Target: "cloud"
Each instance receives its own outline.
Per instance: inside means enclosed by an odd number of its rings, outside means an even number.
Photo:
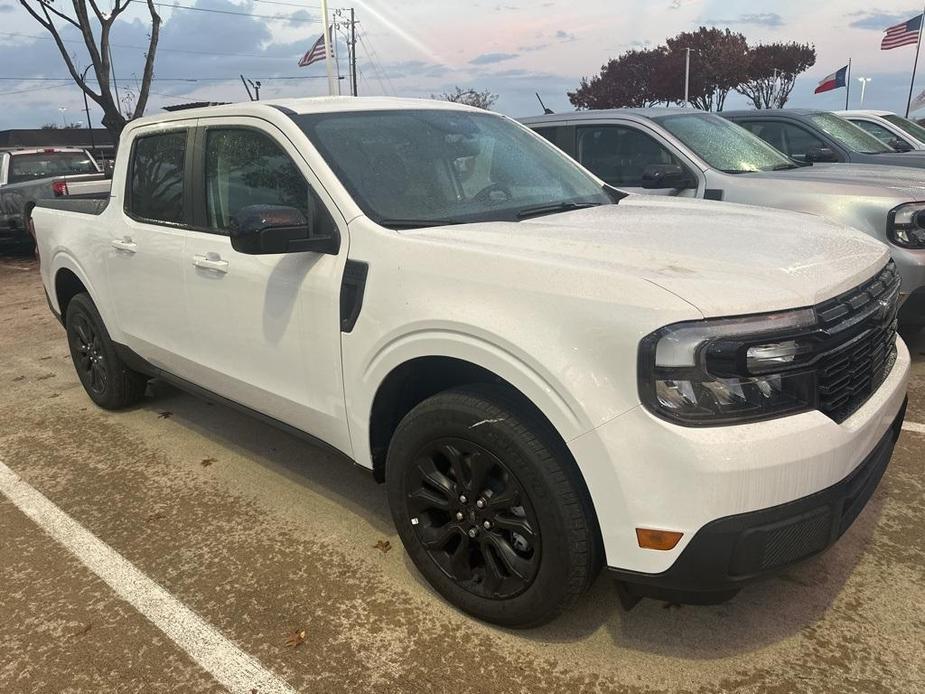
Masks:
[[[487,54],[482,54],[469,61],[470,64],[475,65],[483,65],[494,64],[510,60],[518,57],[518,54],[512,53],[485,53]]]
[[[717,25],[733,25],[738,24],[762,26],[772,28],[778,28],[784,25],[783,19],[779,14],[771,12],[763,13],[751,13],[741,14],[737,19],[713,19],[705,20],[705,23]]]
[[[4,5],[0,5],[0,14],[12,12],[15,8],[11,5],[2,4]]]
[[[914,15],[913,11],[902,13],[890,13],[858,11],[847,16],[856,18],[848,25],[853,28],[882,31],[891,26],[895,25],[912,18]]]
[[[555,32],[555,38],[561,41],[573,41],[577,38],[575,34],[563,30],[559,30]]]
[[[314,15],[307,11],[299,9],[301,10],[297,10],[287,17],[287,24],[292,27],[300,28],[304,28],[305,25],[312,22],[319,21]]]

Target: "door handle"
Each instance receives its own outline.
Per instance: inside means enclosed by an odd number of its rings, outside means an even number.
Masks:
[[[111,242],[112,247],[119,251],[134,254],[136,251],[136,246],[131,237],[125,236],[121,239],[113,239]]]
[[[229,265],[228,261],[222,259],[218,253],[208,251],[206,255],[197,255],[193,256],[193,264],[195,267],[221,273],[227,273]]]

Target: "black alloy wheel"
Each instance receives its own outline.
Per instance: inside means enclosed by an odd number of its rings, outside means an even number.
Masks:
[[[514,473],[496,456],[475,442],[459,438],[442,438],[430,442],[422,448],[405,477],[405,490],[410,523],[428,554],[446,576],[470,592],[483,598],[504,599],[518,595],[530,586],[538,571],[541,555],[539,524],[529,501]]]
[[[424,578],[451,604],[477,618],[508,627],[527,627],[547,622],[573,603],[584,593],[599,571],[603,555],[599,529],[590,496],[570,451],[546,419],[517,393],[502,384],[482,383],[451,388],[423,400],[402,418],[390,442],[385,466],[385,478],[392,517],[406,552]]]
[[[73,319],[73,330],[69,330],[69,335],[75,367],[82,382],[91,394],[102,397],[108,384],[108,376],[105,357],[100,336],[86,314],[78,313]]]
[[[99,406],[108,409],[119,409],[135,403],[143,397],[148,379],[145,375],[128,368],[117,352],[116,348],[96,307],[87,293],[80,293],[70,299],[65,309],[65,322],[70,355],[79,379],[90,398]]]

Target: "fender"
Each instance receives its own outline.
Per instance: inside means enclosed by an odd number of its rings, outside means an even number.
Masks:
[[[59,272],[66,269],[73,273],[84,286],[98,310],[112,338],[118,342],[118,331],[114,329],[117,324],[114,318],[108,301],[103,300],[102,295],[77,260],[66,248],[58,246],[54,251],[53,257],[48,264],[50,268],[45,279],[46,290],[49,296],[49,300],[55,311],[61,314],[61,310],[56,291],[56,279]]]
[[[370,419],[374,400],[381,385],[392,371],[409,361],[424,357],[447,357],[467,362],[493,373],[518,390],[542,412],[567,443],[592,428],[591,421],[578,401],[567,395],[567,390],[553,374],[525,354],[494,336],[476,335],[479,331],[469,326],[457,326],[444,323],[440,326],[419,327],[414,330],[385,338],[374,348],[372,355],[360,369],[352,368],[353,377],[347,373],[347,357],[350,352],[351,335],[344,335],[345,374],[347,405],[350,421],[350,435],[357,463],[367,467],[373,467],[369,438]]]

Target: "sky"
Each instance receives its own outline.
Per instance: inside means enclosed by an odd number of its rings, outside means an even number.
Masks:
[[[815,45],[818,63],[797,80],[789,105],[830,109],[844,108],[845,89],[814,96],[816,83],[853,59],[851,108],[859,107],[859,76],[869,77],[864,106],[904,112],[916,47],[879,51],[883,29],[921,13],[921,4],[902,0],[880,0],[875,9],[861,0],[508,0],[463,2],[446,0],[331,0],[331,9],[354,7],[359,24],[358,58],[360,95],[428,97],[459,86],[487,89],[499,95],[495,109],[516,117],[541,113],[534,91],[555,111],[573,110],[565,94],[576,87],[581,77],[596,74],[607,60],[629,49],[661,44],[667,36],[705,26],[727,27],[743,33],[750,42],[798,41]],[[167,105],[199,100],[236,101],[248,99],[238,74],[262,81],[261,98],[323,95],[327,89],[324,64],[298,68],[298,59],[321,34],[320,0],[158,0],[163,22],[148,114]],[[42,27],[14,0],[0,0],[0,129],[40,127],[44,123],[76,122],[86,125],[82,93],[67,79],[63,61]],[[136,0],[114,26],[112,54],[121,97],[130,94],[142,70],[149,27],[144,3]],[[79,36],[72,30],[61,33],[81,68],[87,64]],[[925,89],[925,50],[914,89],[916,94]],[[732,93],[725,108],[748,107],[746,99]],[[91,121],[97,127],[102,113],[91,103]]]

